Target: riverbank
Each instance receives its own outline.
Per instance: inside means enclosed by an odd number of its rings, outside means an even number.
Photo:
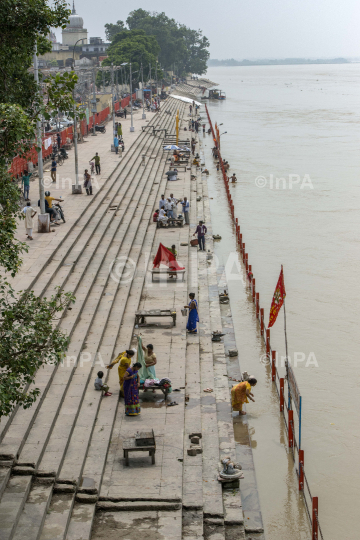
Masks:
[[[87,196],[73,196],[67,207],[67,223],[56,232],[36,238],[15,283],[18,288],[32,287],[38,294],[48,296],[59,286],[75,292],[76,304],[61,319],[58,327],[72,336],[64,365],[46,367],[37,374],[36,383],[42,392],[35,406],[25,411],[20,409],[1,423],[0,466],[1,479],[0,528],[2,537],[19,539],[24,535],[42,540],[92,540],[117,538],[120,530],[125,529],[130,539],[137,539],[140,532],[163,540],[246,538],[241,493],[238,488],[227,490],[217,481],[222,456],[230,456],[235,462],[237,457],[231,413],[226,351],[223,344],[211,341],[212,332],[221,328],[222,324],[216,276],[208,272],[208,254],[189,245],[197,223],[202,218],[208,227],[207,249],[213,252],[212,230],[206,175],[192,165],[179,172],[177,182],[167,182],[168,154],[162,150],[164,139],[145,129],[130,145],[120,162],[108,151],[102,184],[89,203]],[[108,379],[113,395],[106,399],[93,389],[96,373],[121,351],[134,345],[135,312],[140,309],[168,309],[177,311],[176,327],[153,318],[154,326],[139,329],[145,342],[152,342],[157,355],[156,376],[170,378],[174,391],[164,403],[162,395],[140,392],[142,414],[134,418],[124,416],[123,400],[118,401],[119,389],[116,370],[110,371]],[[156,229],[151,217],[162,193],[190,199],[190,228]],[[185,281],[151,281],[152,262],[160,242],[177,247],[179,262],[186,268]],[[128,468],[124,463],[122,448],[123,440],[139,431],[154,429],[156,442],[155,465],[149,458],[131,454]],[[153,116],[149,123],[174,135],[176,109],[181,113],[181,137],[188,138],[188,106],[170,97],[162,106],[162,112]],[[180,310],[188,301],[188,292],[195,292],[199,305],[199,335],[186,335],[186,321]],[[193,448],[190,435],[200,434],[199,445]],[[79,213],[79,199],[85,204]],[[203,391],[212,387],[211,394]]]

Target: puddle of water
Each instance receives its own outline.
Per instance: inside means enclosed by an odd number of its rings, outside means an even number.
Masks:
[[[91,488],[95,487],[95,480],[91,478],[87,477],[83,477],[80,484],[80,487],[85,488]]]
[[[140,400],[141,408],[160,408],[164,406],[165,404],[164,398],[160,400],[155,398],[155,396],[152,400],[150,396],[149,399],[145,398],[145,401],[144,398],[142,398]]]

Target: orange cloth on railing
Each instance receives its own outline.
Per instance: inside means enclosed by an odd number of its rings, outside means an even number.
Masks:
[[[160,243],[158,250],[153,262],[153,268],[158,268],[162,264],[166,265],[172,270],[176,271],[180,270],[184,270],[184,267],[180,267],[177,262],[173,253]]]

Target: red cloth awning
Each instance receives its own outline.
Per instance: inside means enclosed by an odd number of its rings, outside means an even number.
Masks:
[[[184,270],[184,267],[179,266],[173,253],[160,243],[158,250],[153,262],[153,268],[159,268],[160,264],[164,264],[172,270],[176,271],[179,270]]]

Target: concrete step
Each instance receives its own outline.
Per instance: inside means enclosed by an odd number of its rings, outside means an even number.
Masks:
[[[59,395],[66,395],[65,402],[62,398],[56,402],[61,406],[53,409],[50,415],[54,420],[52,433],[58,435],[47,441],[49,420],[47,405],[51,407],[51,400],[44,399],[43,403],[44,407],[38,412],[39,423],[34,424],[33,434],[26,442],[24,448],[23,463],[33,463],[37,460],[30,461],[31,455],[38,458],[39,452],[35,445],[39,443],[46,447],[46,451],[54,451],[65,441],[61,451],[65,458],[64,465],[71,464],[70,448],[69,441],[71,437],[79,453],[78,444],[82,442],[81,437],[85,435],[89,442],[96,416],[96,407],[92,408],[86,399],[86,395],[94,392],[90,381],[91,369],[80,370],[78,366],[75,370],[69,369],[63,372],[58,369],[51,388],[56,394],[56,388],[59,387]],[[127,242],[127,253],[133,255],[137,261],[146,237],[144,225],[149,223],[150,214],[145,216],[144,212],[150,213],[155,200],[158,196],[158,191],[151,189],[160,167],[151,167],[150,174],[147,170],[148,177],[143,186],[143,191],[138,192],[142,185],[133,191],[133,207],[128,200],[129,210],[125,212],[124,216],[132,226],[137,222],[136,231],[132,241],[125,231],[121,237],[125,239],[123,251],[118,252],[126,255],[125,244]],[[96,320],[96,326],[99,327],[98,320],[104,319],[109,321],[109,327],[112,323],[111,315],[117,308],[116,302],[112,302],[111,306],[106,306],[101,293],[106,290],[115,292],[114,286],[111,281],[109,288],[105,288],[105,283],[107,272],[100,270],[97,281],[94,274],[92,281],[90,275],[90,283],[99,300],[98,304],[92,305],[90,301],[86,303],[86,298],[82,297],[83,309],[80,317],[76,319],[76,329],[82,337],[78,340],[79,344],[74,347],[79,353],[86,339],[91,345],[91,351],[96,352],[103,332],[94,327],[94,332],[88,331],[85,340],[81,332],[83,325]],[[71,515],[73,519],[73,526],[68,529],[75,539],[78,529],[75,525],[76,519],[76,506],[72,515],[72,510],[74,502],[74,496],[70,494],[56,493],[53,497],[49,511],[50,513],[43,512],[43,518],[46,513],[43,530],[41,534],[41,540],[59,538],[65,539]],[[99,257],[100,268],[105,269],[106,254],[101,245],[96,250]],[[120,295],[114,295],[114,299],[122,301],[124,307],[130,291],[130,286],[122,291]],[[86,518],[84,528],[90,530],[92,521],[91,512],[87,514],[83,508],[82,515]],[[81,472],[85,460],[87,445],[80,445],[82,457],[78,461]],[[109,350],[109,346],[113,349],[118,334],[114,334],[111,345],[105,344],[101,345],[102,350]],[[141,199],[142,194],[145,200],[151,198],[151,203],[146,205],[140,205],[136,202]],[[94,265],[89,264],[86,269],[87,274],[94,272]],[[77,400],[79,389],[83,388],[83,395],[80,400]],[[136,308],[135,303],[131,302],[131,307],[133,314]],[[57,415],[57,410],[64,411],[62,415]],[[82,426],[80,425],[87,417],[88,421]],[[120,326],[121,320],[117,314],[117,321]],[[110,439],[110,433],[106,441],[107,447]],[[74,339],[76,331],[71,344],[77,343]],[[73,426],[78,429],[72,433]],[[66,317],[62,323],[68,322]],[[114,241],[119,242],[114,236]],[[135,206],[141,206],[138,210]],[[83,416],[77,416],[83,412]],[[97,398],[101,397],[96,393]],[[79,418],[79,423],[75,421]],[[43,425],[45,429],[41,431]],[[86,314],[90,313],[90,317]]]
[[[19,458],[19,462],[33,462],[37,466],[42,454],[42,448],[41,443],[44,445],[47,441],[49,437],[49,431],[42,429],[42,440],[37,442],[37,447],[28,439],[24,449]],[[54,386],[60,389],[56,396],[51,396],[56,399],[57,396],[59,402],[59,406],[61,406],[67,386],[62,383],[65,368],[71,377],[73,372],[70,366],[66,365],[59,370],[55,379],[55,384],[60,377],[60,385]],[[80,277],[77,274],[76,279],[81,279],[80,294],[83,286],[90,290],[94,282],[96,286],[96,281],[92,282],[93,277],[90,277],[90,282],[88,285],[82,273]],[[116,253],[112,257],[111,252],[111,243],[114,239],[118,229],[114,231],[108,227],[107,231],[107,235],[111,238],[109,239],[110,263]],[[79,345],[78,350],[70,349],[68,352],[67,359],[71,356],[77,357],[80,352],[82,347],[81,342],[77,342]],[[70,321],[73,326],[74,325],[78,316],[76,309],[73,309],[70,318],[65,319],[68,325]],[[108,273],[109,261],[100,258],[100,265],[97,271],[98,275],[100,273],[102,266]],[[87,304],[81,303],[79,307],[79,311],[85,309],[87,313],[91,313],[90,306],[86,309]],[[130,215],[128,224],[124,226],[123,237],[125,235],[133,216]],[[37,424],[42,425],[38,421],[35,425],[33,430],[36,434],[40,432]],[[53,417],[57,416],[58,410],[53,410]],[[79,390],[73,396],[76,401],[76,395],[82,394]],[[98,297],[98,304],[101,300],[101,293]],[[126,211],[124,208],[124,216],[128,216]],[[54,401],[52,398],[52,406],[54,406]],[[48,418],[47,425],[51,422]],[[122,225],[122,219],[118,222]],[[117,244],[114,249],[118,249]],[[71,319],[76,319],[72,323]],[[124,254],[125,258],[128,254]],[[74,283],[74,287],[76,287],[76,283]],[[95,312],[97,308],[95,304]],[[39,436],[35,435],[35,439]],[[61,389],[64,392],[61,394]],[[128,212],[131,214],[131,210]],[[49,395],[49,401],[51,398]]]
[[[97,509],[103,511],[135,512],[146,511],[169,511],[180,510],[182,506],[181,502],[153,501],[121,501],[117,502],[111,501],[99,501],[97,504]]]
[[[108,298],[102,295],[106,295],[105,289],[101,289],[102,294],[99,297],[99,302],[96,307],[96,310],[94,314],[93,327],[95,329],[91,338],[91,342],[93,345],[89,351],[93,350],[93,357],[95,356],[96,350],[94,346],[96,342],[99,344],[105,325],[106,319],[103,318],[104,311],[101,307],[101,303],[105,304],[109,302]],[[52,452],[50,456],[45,456],[43,461],[40,466],[41,470],[48,470],[49,464],[59,463]],[[79,408],[83,394],[73,397],[71,405],[73,411],[72,416],[74,419]],[[91,367],[92,363],[89,363],[89,365],[82,368],[81,367],[77,369],[77,373],[72,382],[71,387],[75,386],[78,381],[79,369],[82,374],[88,372],[89,377],[91,374]],[[102,264],[108,272],[109,262],[105,258]],[[109,280],[110,286],[116,286],[117,289],[120,284]],[[60,456],[61,452],[61,446],[57,445],[57,456]],[[100,312],[102,320],[100,325],[96,321],[96,316],[100,317]],[[93,390],[91,387],[91,398],[89,403],[93,404]],[[86,389],[87,380],[82,382],[82,388]],[[70,346],[69,353],[73,355],[75,351]],[[69,434],[65,429],[66,436],[62,438],[66,440]],[[69,415],[69,408],[67,403],[66,414]],[[54,438],[57,434],[56,428],[54,431]],[[125,257],[129,254],[125,252],[123,255]],[[115,301],[115,297],[113,297],[113,302]],[[109,305],[108,310],[112,307]],[[87,416],[87,412],[83,414]],[[113,255],[118,256],[118,253]],[[64,426],[62,428],[64,431]]]
[[[17,421],[21,422],[23,426],[27,426],[25,432],[17,429],[16,433],[16,437],[12,437],[12,433],[9,434],[10,444],[6,439],[0,447],[0,452],[8,455],[9,456],[18,454],[24,443],[28,432],[34,418],[41,405],[41,401],[40,399],[35,410],[34,408],[29,409],[27,415],[21,414],[24,412],[19,410],[17,417],[21,417],[15,419],[14,425],[17,424]],[[64,319],[65,325],[69,328],[74,328],[74,320],[78,317],[79,313],[83,308],[83,302],[78,305],[78,310],[76,310],[76,306],[72,309],[71,317]],[[90,289],[89,285],[82,280],[82,274],[76,274],[77,279],[72,281],[70,286],[66,287],[65,290],[71,290],[76,292],[76,285],[80,283]],[[21,461],[36,462],[36,457],[27,456],[21,457]],[[51,366],[47,366],[51,372],[53,378],[56,368]],[[145,171],[143,165],[141,171],[142,175]],[[128,183],[130,187],[133,181],[130,179]],[[31,417],[31,422],[27,417],[24,421],[24,416]],[[32,443],[28,442],[27,450]],[[152,149],[153,145],[151,140],[150,149]],[[101,255],[97,258],[99,258],[101,263]],[[93,247],[94,253],[97,250]],[[141,169],[139,165],[137,169]],[[83,260],[87,260],[85,256]],[[129,217],[129,222],[132,220]],[[107,228],[105,226],[105,233]],[[81,291],[79,297],[81,298]],[[45,388],[47,389],[49,385]]]
[[[99,403],[100,405],[101,397],[99,393],[94,396],[94,390],[91,382],[88,387],[85,394],[84,401],[67,453],[65,460],[59,475],[60,479],[69,479],[79,481],[82,473],[83,461],[86,455],[82,449],[79,453],[79,447],[81,448],[85,441],[89,442],[91,434],[85,426],[91,425],[91,419],[89,423],[89,416],[93,418],[93,426],[97,416]],[[144,223],[137,232],[139,236],[139,241],[145,239],[146,227]],[[133,260],[136,265],[140,251],[135,252],[135,248],[129,253],[129,257]],[[114,306],[122,305],[124,312],[126,308],[128,295],[122,304],[118,301],[114,291]],[[98,327],[97,319],[102,317],[101,304],[100,308],[96,314],[93,324],[94,328]],[[129,294],[131,286],[119,289],[118,294],[123,296],[125,291]],[[115,346],[116,333],[112,338],[112,348]],[[113,282],[109,282],[110,288],[115,286]],[[93,407],[89,410],[88,405],[93,402]],[[123,319],[123,314],[119,317],[119,321]],[[106,347],[111,347],[107,342]],[[104,329],[108,321],[105,321]]]
[[[14,535],[13,540],[38,540],[41,532],[47,511],[51,500],[53,485],[51,484],[43,484],[35,482],[31,488],[29,495],[25,504]]]
[[[105,400],[101,401],[92,437],[86,459],[83,472],[83,478],[91,477],[94,483],[93,487],[100,493],[101,481],[105,467],[106,458],[116,413],[117,405],[113,400]],[[144,253],[150,252],[156,230],[155,227],[147,230],[143,249],[139,259],[138,268],[140,269],[132,283],[132,290],[131,292],[136,308],[139,304],[146,274],[146,263]],[[123,330],[120,325],[121,318],[115,328],[108,325],[105,330],[103,342],[107,342],[111,337],[116,336],[125,343],[130,343],[132,335],[132,326]],[[152,199],[157,200],[159,193],[164,191],[166,180],[165,178],[159,185],[159,189],[153,193]],[[106,352],[102,344],[99,351],[103,356]]]
[[[7,484],[10,477],[11,471],[11,467],[0,467],[0,501],[5,489]]]
[[[29,492],[32,481],[32,476],[13,476],[9,480],[2,497],[0,504],[0,536],[1,540],[12,540]]]
[[[75,498],[73,494],[53,494],[49,508],[46,514],[39,540],[65,540],[67,533],[71,514]]]
[[[65,540],[90,540],[93,521],[95,514],[96,508],[96,504],[83,504],[75,503],[71,516],[70,522],[67,535]]]
[[[71,250],[79,240],[79,236],[86,234],[90,223],[94,221],[94,211],[100,210],[104,215],[112,203],[112,194],[117,192],[121,189],[122,183],[119,187],[117,180],[119,175],[127,176],[130,172],[135,163],[139,163],[141,154],[143,154],[145,146],[154,143],[150,135],[141,134],[132,146],[134,149],[131,153],[128,151],[125,158],[116,169],[120,171],[110,182],[110,188],[107,182],[103,187],[95,196],[76,221],[67,235],[60,243],[48,259],[43,261],[36,276],[28,283],[28,288],[32,287],[37,294],[44,295],[46,288],[69,254]],[[9,418],[2,418],[0,428],[0,440],[2,439],[17,413],[17,411],[13,411]],[[154,118],[151,122],[155,125],[160,124],[163,119],[161,115]],[[27,288],[22,276],[20,283],[22,289]],[[87,242],[80,240],[80,245],[85,246]],[[41,399],[41,395],[37,402],[39,403]],[[16,289],[16,279],[14,285]],[[27,426],[32,423],[27,422]],[[10,449],[5,451],[10,453]],[[31,407],[31,411],[35,410]]]

